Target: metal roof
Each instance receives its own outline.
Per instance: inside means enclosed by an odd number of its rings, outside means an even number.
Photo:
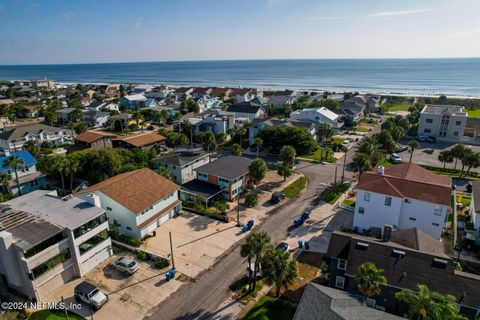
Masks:
[[[33,165],[37,163],[36,159],[26,150],[21,150],[23,151],[18,151],[12,152],[10,156],[18,157],[19,158],[23,160],[25,166],[28,166]],[[0,172],[4,172],[10,170],[11,170],[11,168],[7,166],[4,165],[4,162],[10,157],[6,156],[1,156],[0,159]]]

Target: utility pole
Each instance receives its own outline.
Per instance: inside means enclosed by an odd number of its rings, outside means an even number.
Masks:
[[[348,147],[345,153],[342,170],[341,182],[343,183],[344,181],[344,176],[346,165],[346,160],[348,152]]]
[[[169,232],[170,246],[171,256],[171,260],[173,270],[175,268],[174,261],[173,251],[172,236],[170,231]]]
[[[336,193],[337,179],[337,170],[338,168],[339,167],[335,166],[335,170],[334,183],[334,194]]]
[[[66,320],[69,320],[68,312],[67,308],[65,304],[64,298],[65,297],[61,296],[61,301],[64,308],[62,309],[64,309],[65,317]]]

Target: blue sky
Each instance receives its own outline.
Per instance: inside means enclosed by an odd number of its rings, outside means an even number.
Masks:
[[[201,0],[114,1],[106,0],[55,1],[43,0],[0,0],[0,64],[88,63],[93,62],[182,60],[330,58],[404,58],[427,57],[480,57],[480,0]]]

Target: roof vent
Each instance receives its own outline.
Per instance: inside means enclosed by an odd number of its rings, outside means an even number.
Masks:
[[[377,174],[382,175],[384,175],[385,169],[385,167],[383,166],[378,166],[377,170]]]
[[[356,248],[359,249],[365,250],[368,249],[369,245],[369,244],[361,242],[357,242],[356,244]]]
[[[433,261],[432,265],[439,268],[446,268],[448,265],[448,261],[446,260],[441,259],[437,258],[434,258]]]

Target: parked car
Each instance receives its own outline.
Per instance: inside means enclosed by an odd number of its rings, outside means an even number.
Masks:
[[[401,156],[396,153],[392,153],[391,155],[390,153],[389,160],[393,163],[400,163],[401,161]]]
[[[395,150],[395,153],[398,153],[408,150],[408,146],[402,145],[398,145]]]
[[[426,141],[432,143],[436,143],[436,137],[432,136],[428,136],[426,139]]]
[[[418,135],[414,138],[417,138],[415,139],[421,142],[425,142],[426,141],[426,137],[421,135]]]
[[[287,252],[289,249],[289,244],[283,241],[279,243],[276,247],[276,249],[283,252]]]
[[[270,201],[272,204],[276,204],[278,203],[285,198],[285,194],[282,192],[274,192],[271,197]]]
[[[346,147],[350,146],[349,145],[352,141],[351,139],[347,138],[341,143],[342,146]]]
[[[246,271],[245,275],[249,278],[253,278],[254,274],[254,263],[252,262],[251,264],[247,265]],[[258,269],[256,277],[257,279],[262,277],[262,272],[261,263],[259,266],[259,271]]]
[[[77,302],[83,302],[89,305],[95,310],[99,309],[108,302],[108,296],[102,292],[94,285],[85,281],[84,281],[74,287],[74,297]]]
[[[139,264],[135,261],[131,259],[129,259],[125,257],[120,257],[113,261],[111,265],[116,269],[123,272],[127,273],[131,275],[136,272],[139,268]]]

